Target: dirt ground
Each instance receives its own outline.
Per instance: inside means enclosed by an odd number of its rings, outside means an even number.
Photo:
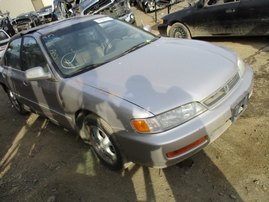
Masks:
[[[187,202],[225,202],[229,201],[264,202],[269,202],[269,127],[268,123],[269,117],[269,54],[269,37],[238,37],[236,38],[224,38],[202,39],[213,43],[229,47],[237,51],[244,61],[252,66],[255,73],[254,93],[250,100],[248,108],[245,112],[220,138],[192,157],[176,165],[163,169],[154,169],[133,164],[127,169],[121,172],[112,172],[100,164],[87,145],[75,135],[33,114],[22,116],[16,113],[3,90],[0,91],[0,201],[6,202],[17,201],[64,202],[115,201],[119,202],[146,201],[170,202],[174,201]],[[145,14],[133,8],[136,13],[137,20],[143,20],[145,24],[151,24],[153,32],[156,32],[155,13]],[[158,12],[158,18],[166,13],[167,9]]]

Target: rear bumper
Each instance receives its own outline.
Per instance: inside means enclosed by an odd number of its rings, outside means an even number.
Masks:
[[[118,138],[129,160],[135,163],[151,167],[162,168],[175,164],[191,156],[202,149],[220,136],[232,123],[232,112],[231,108],[236,102],[237,104],[239,98],[246,94],[251,95],[253,88],[253,72],[250,66],[246,65],[246,71],[244,77],[240,80],[238,85],[233,90],[221,103],[197,117],[188,122],[177,127],[162,133],[149,135],[133,133],[119,133]],[[206,137],[205,141],[189,150],[179,155],[169,158],[167,157],[167,153],[175,151],[185,147],[202,138]]]

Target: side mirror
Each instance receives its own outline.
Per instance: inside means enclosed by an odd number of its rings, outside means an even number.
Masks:
[[[143,25],[143,29],[148,32],[151,32],[151,27],[149,25],[145,25],[144,27]]]
[[[151,27],[148,25],[144,25],[143,21],[141,19],[141,24],[140,28],[141,28],[146,31],[149,32],[151,32]]]
[[[197,4],[197,8],[203,8],[204,6],[204,0],[200,0]]]
[[[52,74],[48,72],[49,73],[44,72],[43,68],[39,66],[37,67],[36,67],[26,70],[25,75],[26,79],[30,81],[45,80],[49,79],[53,76],[50,75]]]

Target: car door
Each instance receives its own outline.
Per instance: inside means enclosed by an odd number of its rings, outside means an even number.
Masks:
[[[20,102],[27,106],[36,113],[47,117],[54,122],[60,125],[64,125],[68,128],[73,128],[70,126],[70,118],[67,116],[65,114],[59,93],[60,84],[51,72],[43,54],[34,37],[25,37],[22,39],[12,41],[5,55],[5,77],[7,82],[7,86],[11,89],[12,92],[16,94]],[[32,68],[36,67],[39,66],[43,68],[44,72],[50,72],[53,78],[51,79],[31,81],[27,80],[25,76],[25,71]],[[13,48],[13,44],[18,46],[15,53]],[[19,59],[14,60],[15,56]],[[12,55],[16,55],[12,57]]]
[[[30,106],[39,113],[43,114],[51,120],[57,124],[63,125],[69,128],[70,118],[66,114],[64,110],[63,100],[62,99],[59,92],[61,88],[61,80],[54,77],[37,42],[34,37],[24,37],[22,47],[22,61],[23,69],[26,70],[39,66],[43,68],[43,71],[47,73],[50,72],[52,76],[51,79],[31,81],[25,79],[24,84],[24,89],[20,92],[21,96],[30,101]]]
[[[268,35],[269,33],[269,1],[267,0],[241,0],[241,1],[238,8],[238,13],[239,25],[240,29],[239,31],[241,35],[251,35],[249,36],[258,35]]]
[[[201,36],[228,35],[232,35],[237,27],[236,28],[237,22],[237,18],[238,6],[240,1],[230,0],[204,0],[203,7],[197,8],[195,12],[192,15],[193,28],[192,33],[193,36]]]
[[[33,109],[39,114],[44,114],[49,117],[50,117],[54,116],[50,113],[49,114],[48,106],[48,102],[46,101],[46,97],[43,92],[43,88],[44,82],[42,81],[31,81],[27,80],[24,76],[23,80],[23,84],[20,89],[19,93],[25,104],[29,106]],[[25,71],[32,68],[39,66],[41,66],[45,72],[48,72],[47,64],[38,45],[36,41],[33,37],[24,37],[22,43],[21,53],[22,69]]]
[[[10,42],[10,43],[4,56],[4,67],[3,75],[5,79],[6,83],[8,87],[17,97],[20,102],[29,107],[41,113],[42,110],[38,108],[38,99],[33,90],[29,81],[25,77],[25,70],[30,67],[30,62],[31,52],[26,53],[26,48],[22,48],[22,44],[23,38],[19,38]],[[27,49],[32,49],[31,44],[28,44]]]
[[[21,43],[22,39],[21,38],[17,38],[10,42],[3,58],[3,64],[4,70],[3,68],[2,74],[5,83],[8,87],[10,89],[20,102],[23,102],[23,98],[21,98],[20,93],[19,93],[23,87],[24,75],[24,71],[22,70],[21,59],[21,53],[20,55],[21,47]]]

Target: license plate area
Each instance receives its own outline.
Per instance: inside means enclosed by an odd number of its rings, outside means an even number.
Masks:
[[[232,116],[231,119],[232,122],[235,122],[239,117],[245,110],[247,108],[249,99],[249,93],[246,93],[239,98],[238,99],[231,107]]]

